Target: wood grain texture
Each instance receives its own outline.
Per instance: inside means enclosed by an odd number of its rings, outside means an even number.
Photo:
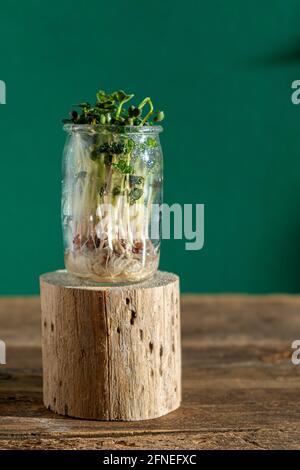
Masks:
[[[180,333],[179,278],[174,274],[158,272],[150,280],[136,284],[100,287],[95,283],[78,280],[65,271],[58,271],[41,276],[42,335],[44,380],[43,385],[45,406],[50,410],[66,416],[88,419],[132,421],[157,418],[178,408],[181,400],[181,354]]]
[[[40,336],[40,298],[0,298],[0,337],[7,342],[7,366],[0,366],[0,449],[216,449],[296,449],[300,447],[300,366],[294,366],[291,362],[291,342],[300,338],[300,296],[192,296],[182,296],[183,402],[179,409],[161,418],[140,422],[107,422],[79,420],[57,416],[44,408],[42,401],[41,357]]]

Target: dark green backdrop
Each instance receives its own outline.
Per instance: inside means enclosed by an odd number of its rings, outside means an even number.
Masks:
[[[183,241],[164,241],[160,268],[180,273],[183,291],[216,292],[300,292],[300,108],[291,104],[291,81],[300,78],[300,0],[187,0],[113,1],[93,0],[5,1],[0,6],[0,78],[7,83],[7,105],[0,105],[1,201],[1,269],[0,294],[37,294],[39,273],[59,268],[63,265],[60,220],[60,181],[61,159],[64,137],[60,121],[75,101],[92,100],[97,88],[112,90],[120,88],[137,93],[138,97],[150,94],[158,107],[163,107],[167,117],[162,141],[165,157],[165,202],[205,203],[205,248],[199,252],[185,251]]]

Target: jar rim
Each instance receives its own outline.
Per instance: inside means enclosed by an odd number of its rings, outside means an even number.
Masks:
[[[129,134],[157,134],[163,131],[163,127],[159,125],[151,126],[127,126],[105,125],[101,125],[79,124],[67,123],[63,125],[63,130],[69,133],[76,132],[88,133],[89,134],[103,133],[110,132],[108,133]]]

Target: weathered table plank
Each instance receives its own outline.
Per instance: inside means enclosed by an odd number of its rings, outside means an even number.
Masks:
[[[0,298],[0,338],[7,343],[7,366],[0,366],[0,449],[156,449],[287,449],[300,447],[300,366],[294,366],[291,362],[291,342],[300,337],[300,296],[190,296],[182,297],[183,369],[183,403],[180,409],[161,418],[142,422],[107,422],[76,420],[55,415],[44,408],[42,402],[41,358],[40,341],[40,307],[38,298]]]

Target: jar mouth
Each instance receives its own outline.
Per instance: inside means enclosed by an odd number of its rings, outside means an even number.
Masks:
[[[157,134],[163,132],[163,127],[159,125],[151,126],[127,126],[105,125],[100,125],[78,124],[74,124],[68,123],[63,126],[64,131],[70,134],[75,132],[80,133],[92,134],[101,133],[105,134],[107,133],[130,134]]]

